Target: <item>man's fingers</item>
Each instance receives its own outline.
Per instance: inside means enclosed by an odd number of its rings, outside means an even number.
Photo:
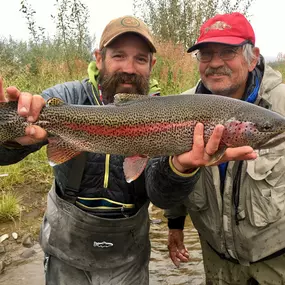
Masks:
[[[176,267],[179,267],[180,264],[180,260],[178,259],[176,255],[176,251],[170,251],[169,254],[171,259],[173,263]]]
[[[201,123],[197,123],[194,130],[193,143],[193,145],[192,150],[195,155],[195,156],[199,157],[203,156],[204,152],[204,125]]]
[[[241,158],[245,157],[249,157],[249,159],[255,159],[256,157],[257,156],[252,147],[248,146],[242,146],[244,147],[228,148],[226,151],[223,160],[244,160]]]
[[[33,95],[29,93],[25,92],[22,92],[20,98],[19,96],[18,107],[18,111],[19,115],[27,117],[30,111],[32,100]]]
[[[5,94],[3,84],[3,80],[4,79],[0,78],[0,102],[6,102],[7,100],[5,96]]]
[[[183,244],[183,249],[178,251],[182,252],[180,253],[184,255],[182,256],[189,257],[189,255],[188,251]]]
[[[222,137],[224,129],[224,126],[222,125],[217,125],[214,130],[211,136],[210,137],[208,142],[205,148],[205,152],[210,156],[216,153],[216,152],[219,148],[219,147]]]
[[[176,252],[176,256],[180,261],[185,262],[187,262],[189,259],[189,254],[184,253],[186,252],[183,253],[179,251]]]
[[[26,129],[26,135],[30,136],[32,138],[37,141],[41,141],[47,138],[47,132],[45,130],[38,126],[32,125],[33,126],[28,126]]]
[[[241,157],[240,160],[255,160],[257,157],[258,156],[257,153],[253,152],[254,153],[247,154]]]
[[[15,139],[15,141],[16,141],[22,145],[29,145],[37,143],[42,141],[46,139],[47,137],[47,132],[43,129],[38,126],[34,126],[34,125],[32,126],[28,126],[26,129],[26,136]]]
[[[32,97],[32,101],[29,114],[28,113],[28,118],[27,118],[29,122],[35,122],[37,120],[40,113],[40,112],[45,105],[45,101],[42,96],[38,95],[33,95]]]
[[[6,91],[7,93],[7,99],[10,101],[18,101],[18,97],[19,98],[21,93],[16,87],[12,86],[11,87],[7,87]]]

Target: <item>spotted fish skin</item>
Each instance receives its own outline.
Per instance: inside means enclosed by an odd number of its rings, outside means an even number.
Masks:
[[[225,126],[221,146],[226,147],[233,147],[249,145],[255,149],[274,146],[285,139],[278,136],[285,132],[285,118],[277,113],[243,101],[222,96],[198,94],[195,95],[172,95],[161,97],[153,97],[143,96],[138,100],[130,100],[116,105],[98,106],[85,106],[61,104],[53,106],[44,107],[36,123],[47,131],[50,137],[50,147],[62,149],[68,149],[76,153],[83,151],[102,153],[108,153],[129,156],[141,155],[150,157],[179,154],[191,150],[192,146],[194,128],[197,122],[202,122],[205,127],[205,144],[218,123]],[[22,136],[27,125],[25,119],[17,115],[17,103],[0,103],[0,143]],[[130,98],[130,94],[115,95],[122,98],[126,95]]]

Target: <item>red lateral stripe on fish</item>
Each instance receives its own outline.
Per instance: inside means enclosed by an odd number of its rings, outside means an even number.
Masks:
[[[126,136],[133,137],[146,135],[152,133],[160,133],[170,131],[174,129],[189,128],[195,126],[196,122],[194,120],[189,122],[173,123],[156,123],[147,125],[141,124],[143,125],[128,125],[124,126],[114,127],[99,125],[90,125],[71,123],[64,123],[64,126],[73,130],[74,131],[80,131],[85,132],[92,135],[113,136]]]

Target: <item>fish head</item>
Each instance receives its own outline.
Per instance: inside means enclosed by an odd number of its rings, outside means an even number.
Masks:
[[[232,147],[248,145],[253,147],[254,149],[271,148],[285,141],[285,117],[277,113],[267,109],[252,104],[248,104],[248,110],[242,109],[238,112],[225,123],[225,130],[223,136],[223,140],[226,145]]]

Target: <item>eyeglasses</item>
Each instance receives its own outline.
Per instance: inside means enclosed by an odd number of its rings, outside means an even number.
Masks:
[[[210,62],[213,58],[214,54],[218,53],[219,58],[223,60],[223,61],[227,61],[231,60],[235,57],[238,52],[238,47],[235,48],[225,48],[218,52],[214,52],[209,50],[208,51],[204,50],[205,51],[199,51],[195,54],[198,61],[205,63]]]

